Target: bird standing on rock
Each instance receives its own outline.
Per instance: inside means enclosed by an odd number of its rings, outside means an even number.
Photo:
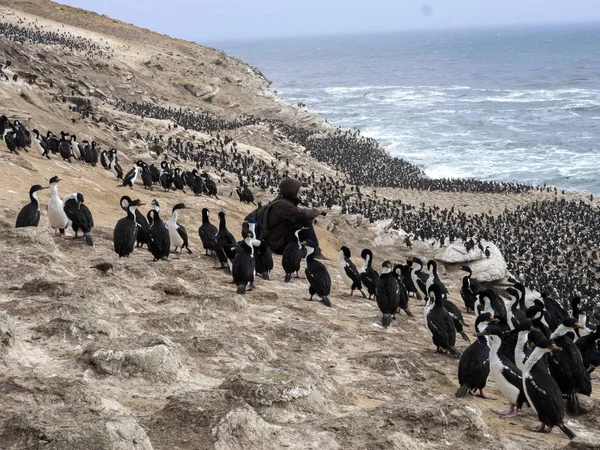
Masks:
[[[366,288],[369,295],[370,300],[374,294],[375,295],[377,286],[379,279],[379,274],[374,270],[372,266],[373,260],[373,252],[369,249],[365,249],[361,252],[361,256],[365,261],[363,265],[359,271],[362,283]]]
[[[187,207],[184,205],[186,204],[180,203],[174,206],[172,211],[172,215],[167,224],[168,229],[169,229],[171,244],[175,246],[175,252],[176,254],[179,247],[180,253],[185,247],[190,255],[192,252],[188,245],[188,237],[186,229],[181,225],[177,221],[179,212]]]
[[[433,284],[430,288],[428,301],[426,305],[425,314],[426,324],[429,332],[432,337],[433,342],[436,346],[436,353],[449,353],[456,358],[460,358],[461,354],[455,347],[456,337],[456,331],[453,319],[444,307],[443,296],[442,291],[439,285]],[[429,305],[433,300],[433,306]]]
[[[16,224],[16,228],[23,227],[34,226],[38,226],[40,217],[40,213],[39,200],[37,196],[39,191],[47,188],[43,187],[40,185],[35,185],[30,188],[29,192],[30,202],[21,209],[17,217]]]
[[[84,203],[84,196],[80,193],[74,193],[64,197],[64,209],[65,213],[71,222],[75,234],[74,239],[76,239],[79,229],[84,233],[86,244],[93,247],[93,240],[91,235],[91,231],[94,226],[94,223],[91,211],[87,207]]]
[[[349,248],[345,246],[342,246],[338,256],[338,266],[341,277],[345,284],[351,289],[350,296],[353,295],[354,290],[359,290],[364,299],[366,296],[362,289],[362,284],[360,275],[357,268],[351,260],[351,253]]]
[[[490,372],[489,363],[489,355],[490,351],[486,335],[479,335],[475,342],[465,349],[460,359],[458,369],[458,379],[460,387],[455,396],[458,398],[466,397],[467,392],[471,395],[476,395],[482,398],[487,398],[483,393]],[[489,313],[485,313],[478,316],[475,323],[475,329],[479,334],[490,324],[498,321]],[[480,394],[475,394],[478,389]]]
[[[306,248],[306,266],[305,273],[309,286],[309,290],[310,296],[309,301],[312,301],[314,294],[318,295],[325,306],[331,307],[332,305],[329,298],[331,287],[331,281],[329,273],[326,267],[319,261],[314,258],[314,254],[316,245],[313,241],[309,240],[303,241],[302,245]]]
[[[151,224],[148,230],[148,237],[147,242],[148,248],[154,257],[154,261],[163,260],[168,260],[170,249],[170,231],[160,217],[159,211],[155,209],[151,209],[148,213],[149,217],[151,217]]]
[[[89,267],[99,270],[105,274],[107,274],[108,271],[113,269],[113,264],[109,262],[102,262]]]
[[[515,417],[522,406],[526,401],[525,395],[523,391],[523,380],[521,371],[504,355],[499,352],[503,336],[502,330],[497,325],[490,325],[479,334],[488,337],[488,341],[490,345],[490,375],[503,395],[510,402],[510,410],[506,412],[493,411],[502,418],[510,418]]]
[[[236,254],[232,264],[232,269],[231,271],[234,282],[237,287],[237,294],[245,295],[247,289],[252,290],[254,289],[255,268],[256,261],[254,256],[255,248],[255,241],[253,232],[249,230],[244,230],[244,240],[238,245],[239,249]]]
[[[65,236],[65,230],[69,224],[69,220],[64,210],[63,202],[58,193],[58,184],[61,180],[58,176],[54,176],[49,180],[49,184],[51,192],[51,196],[48,205],[48,217],[51,227],[56,230],[55,236],[61,236],[64,240]]]
[[[127,196],[122,196],[120,203],[121,207],[127,210],[127,216],[119,220],[116,225],[113,234],[114,251],[121,257],[128,257],[133,251],[136,241],[138,231],[138,227],[135,218],[135,212],[137,208],[144,204],[139,200],[132,200]]]
[[[548,372],[545,366],[541,361],[544,354],[563,350],[554,343],[539,333],[539,339],[530,343],[535,348],[527,361],[526,360],[522,383],[524,392],[529,403],[536,412],[541,423],[537,428],[526,427],[528,430],[536,432],[549,433],[554,426],[558,426],[569,439],[575,439],[575,434],[564,423],[564,410],[561,391],[555,380]]]
[[[296,242],[292,241],[288,243],[284,249],[282,257],[282,264],[285,274],[285,283],[290,282],[293,274],[296,273],[296,277],[298,277],[298,273],[300,269],[303,256],[303,252],[305,249],[302,244],[302,240],[300,238],[300,233],[308,228],[300,228],[294,232]]]
[[[209,210],[206,208],[202,208],[202,223],[198,230],[201,241],[205,250],[205,255],[215,257],[216,236],[218,232],[217,227],[212,224],[209,219]]]
[[[400,301],[400,283],[392,271],[392,263],[387,260],[382,263],[382,272],[378,279],[375,295],[378,306],[383,315],[382,320],[383,327],[389,327],[398,309]]]

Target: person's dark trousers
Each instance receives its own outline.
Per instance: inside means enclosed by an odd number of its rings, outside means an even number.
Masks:
[[[301,241],[308,240],[312,240],[316,245],[315,254],[320,254],[320,249],[318,239],[315,232],[312,219],[307,219],[303,221],[297,221],[289,224],[284,237],[284,245],[280,249],[272,250],[278,254],[282,254],[284,250],[288,243],[292,242],[296,242],[295,232],[299,229],[304,227],[308,229],[302,230],[299,235]]]

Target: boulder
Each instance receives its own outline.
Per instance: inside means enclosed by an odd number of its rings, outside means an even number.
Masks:
[[[0,428],[0,442],[9,448],[42,448],[49,450],[153,450],[152,445],[144,429],[132,417],[118,416],[101,417],[97,414],[75,409],[56,408],[33,411],[14,415],[4,422]]]
[[[5,351],[6,349],[14,347],[15,341],[15,334],[14,325],[11,319],[6,312],[2,311],[0,313],[0,351]]]
[[[90,345],[83,353],[80,358],[82,362],[91,366],[98,374],[128,377],[138,377],[166,381],[178,379],[182,373],[183,368],[179,352],[179,346],[175,344],[169,339],[158,334],[148,333],[142,335],[136,339],[119,340],[113,348],[100,347],[96,344]]]
[[[216,440],[214,450],[243,450],[252,448],[269,450],[270,449],[315,449],[319,448],[335,450],[341,448],[335,439],[334,433],[310,430],[304,431],[271,424],[262,419],[253,408],[246,406],[235,409],[225,416],[218,426],[212,431]]]
[[[491,282],[501,280],[508,276],[506,261],[498,248],[492,242],[482,241],[483,247],[489,246],[490,254],[488,259],[477,246],[468,253],[462,241],[457,241],[441,248],[436,252],[435,259],[445,264],[468,264],[473,272],[473,277],[482,282]]]

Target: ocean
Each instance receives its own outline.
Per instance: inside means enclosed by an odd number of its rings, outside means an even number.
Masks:
[[[569,189],[584,189],[600,195],[600,23],[527,27],[399,32],[393,33],[255,40],[209,44],[260,68],[280,97],[294,104],[300,102],[332,123],[348,128],[359,128],[364,135],[375,138],[392,154],[418,165],[429,177],[469,177],[540,184],[546,183]]]

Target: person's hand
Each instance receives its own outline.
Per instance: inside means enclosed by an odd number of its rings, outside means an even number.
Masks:
[[[319,213],[320,215],[323,211],[323,208],[321,207],[317,207],[319,208],[315,208]]]

